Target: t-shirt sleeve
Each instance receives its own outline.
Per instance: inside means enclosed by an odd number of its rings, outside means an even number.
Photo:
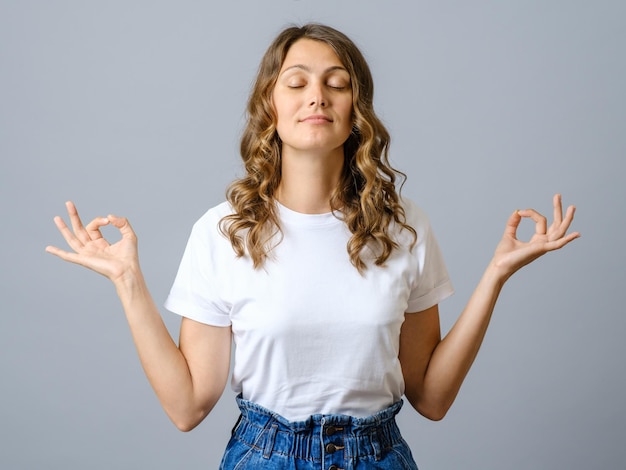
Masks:
[[[230,325],[230,307],[219,295],[219,279],[216,274],[220,267],[219,249],[223,249],[224,241],[217,228],[220,219],[210,211],[194,224],[191,234],[189,238],[174,282],[169,294],[165,302],[165,307],[172,312],[199,322],[215,326],[225,327]]]
[[[417,242],[414,248],[414,254],[417,258],[417,272],[408,301],[407,312],[418,312],[428,309],[453,294],[454,289],[447,270],[441,250],[433,232],[427,214],[408,200],[406,204],[407,222],[416,229],[418,236]]]

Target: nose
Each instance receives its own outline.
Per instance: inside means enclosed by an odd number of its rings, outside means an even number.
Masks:
[[[315,83],[310,86],[310,93],[309,106],[312,107],[317,106],[324,107],[328,105],[328,101],[323,84],[319,83]]]

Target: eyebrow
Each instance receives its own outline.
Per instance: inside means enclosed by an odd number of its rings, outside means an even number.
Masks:
[[[293,69],[299,69],[307,72],[309,73],[313,72],[311,68],[305,65],[301,64],[298,64],[291,66],[284,70],[281,74],[281,75],[286,72]],[[345,67],[341,66],[331,66],[324,71],[325,74],[328,73],[332,72],[337,70],[344,71],[347,73],[349,73]]]

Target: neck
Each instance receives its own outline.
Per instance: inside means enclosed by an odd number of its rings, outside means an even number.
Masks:
[[[277,190],[276,199],[284,206],[297,212],[313,214],[331,212],[330,199],[332,194],[339,184],[344,162],[343,146],[329,153],[319,154],[308,152],[298,152],[290,151],[282,154],[281,182]]]

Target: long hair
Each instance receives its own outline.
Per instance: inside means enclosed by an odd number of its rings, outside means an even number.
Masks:
[[[331,209],[339,213],[352,234],[347,244],[347,250],[352,264],[362,273],[367,266],[363,258],[363,251],[366,246],[371,247],[376,266],[382,266],[398,245],[389,232],[391,222],[411,232],[414,244],[417,236],[415,230],[406,223],[405,214],[396,189],[396,180],[405,181],[405,175],[392,167],[388,161],[389,134],[373,110],[373,80],[368,64],[355,44],[344,34],[328,26],[317,24],[308,24],[301,27],[289,27],[279,34],[263,56],[247,107],[247,123],[241,139],[240,150],[246,175],[232,183],[227,190],[227,199],[235,212],[220,221],[220,229],[229,239],[238,257],[249,255],[256,269],[263,265],[273,247],[271,242],[281,231],[274,196],[281,180],[281,143],[276,129],[277,119],[272,103],[272,91],[289,48],[299,39],[309,39],[324,42],[332,48],[350,75],[353,101],[353,130],[344,145],[344,165],[339,184],[332,193],[330,203]]]

